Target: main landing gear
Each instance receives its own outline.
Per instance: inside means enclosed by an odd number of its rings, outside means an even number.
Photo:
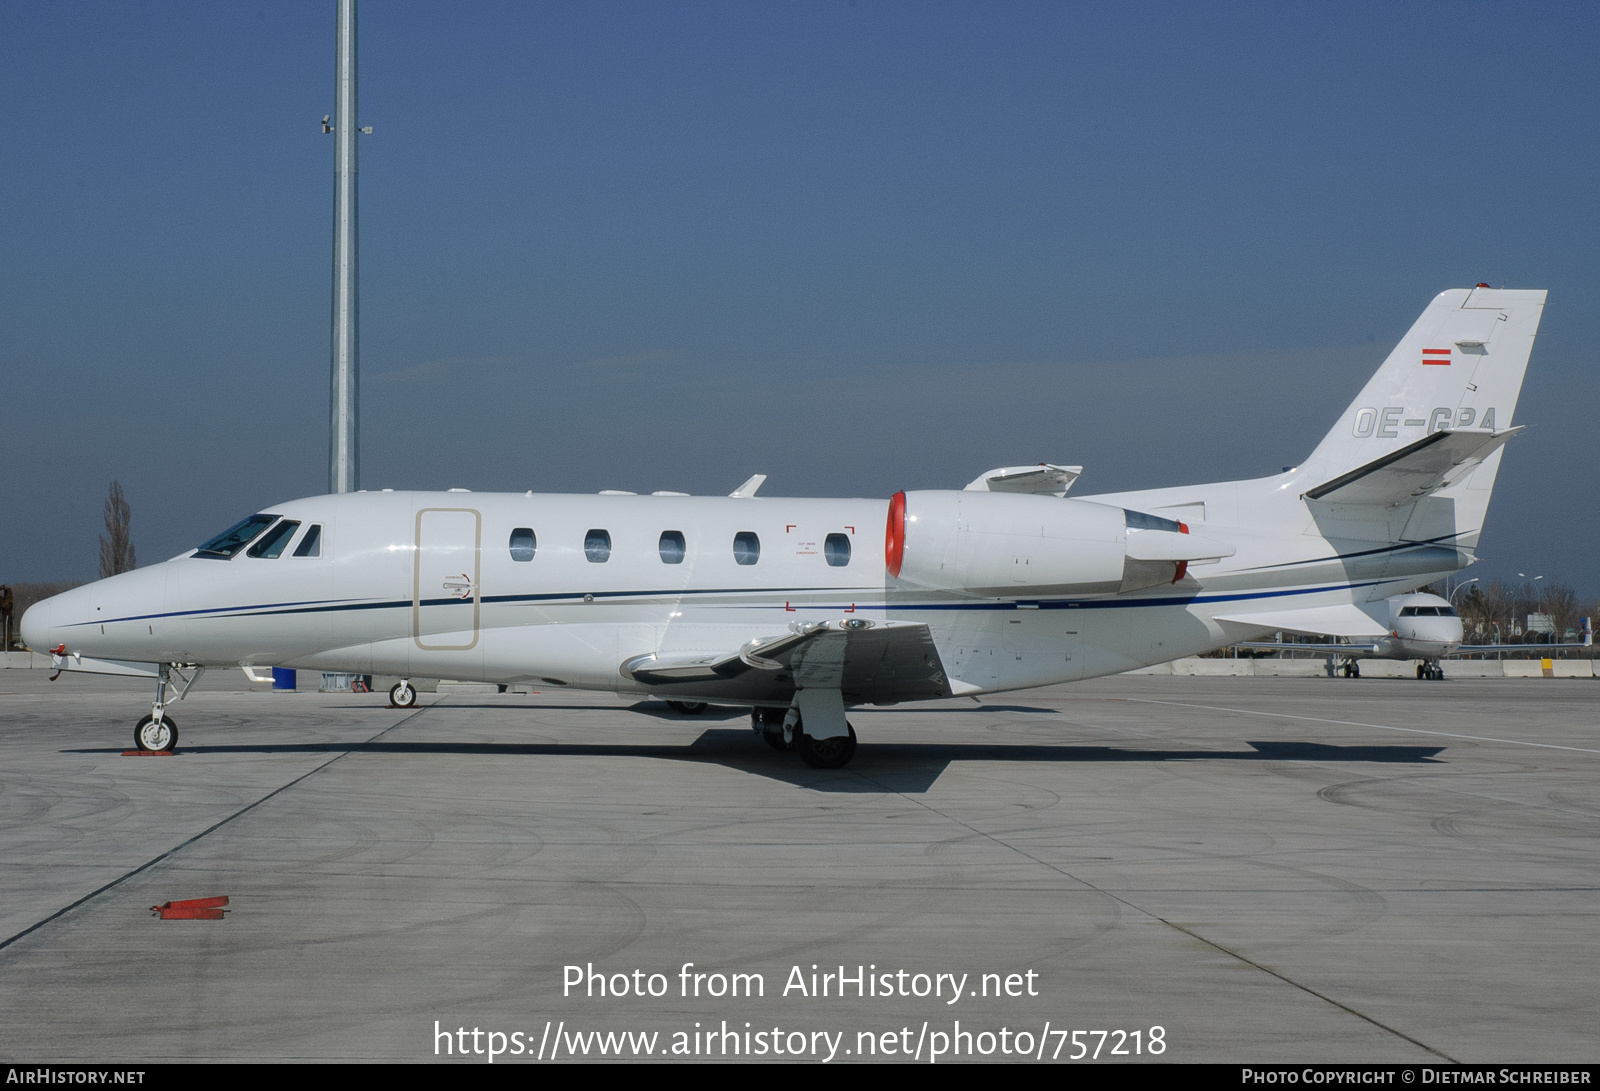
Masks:
[[[172,664],[159,664],[157,672],[156,696],[150,714],[138,721],[135,731],[135,745],[139,750],[152,752],[173,751],[178,743],[177,723],[166,713],[168,690],[177,685],[172,679],[175,674],[180,684],[178,700],[184,699],[188,692],[204,673],[205,666],[196,666],[187,678]]]
[[[417,691],[408,680],[403,679],[390,688],[389,695],[390,706],[396,708],[408,708],[415,707],[417,700]]]
[[[1347,678],[1360,678],[1360,669],[1358,661],[1351,660],[1346,662],[1342,668],[1343,675]]]
[[[708,706],[706,702],[685,701],[677,700],[668,700],[667,703],[670,708],[682,715],[696,716],[705,712]]]
[[[819,740],[804,733],[798,711],[792,708],[755,708],[752,713],[752,727],[774,751],[797,751],[804,762],[813,768],[826,769],[842,768],[853,758],[857,747],[857,736],[853,727],[847,724],[848,735]]]

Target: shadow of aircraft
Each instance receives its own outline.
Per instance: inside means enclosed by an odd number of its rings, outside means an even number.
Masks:
[[[711,728],[689,744],[611,744],[580,742],[496,743],[429,741],[222,744],[179,747],[179,754],[247,755],[350,754],[377,756],[426,755],[479,757],[500,760],[519,757],[640,757],[714,764],[815,791],[854,794],[896,793],[919,794],[928,791],[952,762],[1072,763],[1196,761],[1293,761],[1434,764],[1444,747],[1351,745],[1343,746],[1310,742],[1247,742],[1248,750],[1150,749],[1070,745],[942,743],[861,743],[850,766],[841,770],[819,770],[806,767],[795,754],[775,752],[748,729]],[[62,750],[74,754],[120,754],[120,748]]]

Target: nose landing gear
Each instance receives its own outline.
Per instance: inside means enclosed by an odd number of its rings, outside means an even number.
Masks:
[[[135,732],[135,743],[138,749],[151,752],[168,751],[175,749],[178,738],[178,731],[175,722],[163,713],[159,720],[154,713],[139,720]]]
[[[1418,680],[1444,680],[1445,676],[1442,667],[1437,660],[1420,662],[1416,670]]]
[[[417,702],[417,691],[407,679],[403,679],[390,688],[389,694],[390,708],[410,708],[415,706]]]
[[[196,666],[190,676],[186,678],[172,664],[160,664],[157,669],[156,694],[150,714],[138,721],[135,731],[135,743],[138,749],[151,752],[172,751],[177,747],[178,735],[176,723],[166,712],[167,691],[174,686],[171,676],[176,675],[182,684],[178,694],[178,700],[183,700],[205,671],[205,666]]]

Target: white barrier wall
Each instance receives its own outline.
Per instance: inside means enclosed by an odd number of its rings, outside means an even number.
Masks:
[[[1132,675],[1171,675],[1197,677],[1327,677],[1326,661],[1321,659],[1219,659],[1187,658],[1125,673]],[[1581,659],[1542,661],[1538,659],[1509,659],[1505,660],[1444,660],[1445,678],[1595,678],[1594,660]],[[1359,661],[1362,678],[1415,678],[1419,661],[1368,659]]]

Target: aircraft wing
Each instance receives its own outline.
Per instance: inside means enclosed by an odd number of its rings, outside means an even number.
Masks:
[[[1303,498],[1345,504],[1399,504],[1451,485],[1468,475],[1491,454],[1523,429],[1518,427],[1497,432],[1473,430],[1440,430],[1307,491]]]
[[[1216,616],[1219,621],[1240,623],[1270,629],[1318,635],[1328,635],[1352,638],[1369,638],[1389,635],[1389,627],[1353,603],[1330,606],[1276,610],[1256,610]],[[1295,645],[1296,648],[1305,648],[1311,645]]]
[[[1506,644],[1490,645],[1460,645],[1454,654],[1505,654],[1548,657],[1548,652],[1554,651],[1592,647],[1592,645],[1579,642],[1575,643],[1511,645]]]
[[[737,650],[719,654],[652,653],[627,659],[621,666],[622,674],[665,696],[761,703],[789,703],[798,688],[840,689],[846,704],[884,703],[951,696],[951,688],[927,625],[848,619],[834,622],[797,624],[786,634],[750,641]]]

